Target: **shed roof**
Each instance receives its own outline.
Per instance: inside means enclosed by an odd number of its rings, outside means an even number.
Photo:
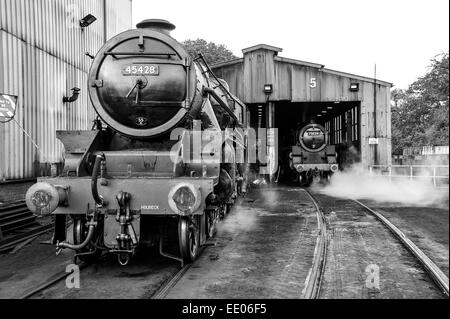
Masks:
[[[281,48],[265,44],[259,44],[257,45],[242,49],[243,54],[247,53],[248,52],[264,49],[276,52],[276,53],[281,52],[282,52],[283,49]]]
[[[278,52],[282,52],[282,48],[277,47],[265,44],[260,44],[253,46],[249,47],[242,50],[243,54],[259,50],[265,50],[274,51],[274,60],[278,62],[286,63],[311,67],[317,68],[324,72],[335,75],[350,78],[372,83],[375,82],[375,79],[373,78],[357,75],[349,73],[325,68],[325,65],[311,62],[277,56]],[[229,66],[240,63],[244,62],[244,58],[238,58],[229,61],[221,62],[212,65],[212,68],[217,68]],[[377,79],[376,79],[376,83],[387,86],[393,86],[393,83]]]

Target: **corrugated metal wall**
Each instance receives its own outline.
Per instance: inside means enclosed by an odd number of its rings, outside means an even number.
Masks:
[[[56,139],[55,130],[90,129],[95,115],[90,103],[86,88],[87,76],[91,61],[84,53],[89,52],[94,55],[104,42],[105,36],[109,38],[118,33],[131,28],[131,0],[0,0],[0,93],[18,96],[18,104],[15,120],[6,124],[0,123],[0,180],[9,179],[18,179],[32,177],[37,173],[36,163],[56,163],[62,160],[62,144]],[[70,95],[72,86],[82,88],[79,99],[74,103],[62,103],[63,95]],[[88,13],[93,14],[98,20],[83,31],[77,22]],[[36,150],[32,143],[19,127],[19,124],[29,133],[40,147],[40,151]],[[104,24],[104,11],[108,13]]]
[[[131,27],[131,20],[129,16],[123,13],[132,12],[132,0],[124,0],[120,1],[110,0],[108,4],[106,9],[108,14],[107,13],[106,25],[107,23],[106,32],[106,36],[108,40],[119,32],[123,31]],[[128,26],[125,28],[117,28],[117,26]]]

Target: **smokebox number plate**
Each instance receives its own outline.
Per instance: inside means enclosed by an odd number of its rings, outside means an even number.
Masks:
[[[159,67],[158,65],[146,64],[141,64],[137,65],[126,65],[122,70],[122,74],[125,75],[129,75],[133,76],[134,75],[139,75],[137,76],[143,75],[158,76],[159,74]]]
[[[309,136],[316,136],[323,135],[323,132],[319,129],[314,128],[310,128],[308,129],[307,129],[305,133],[304,134],[304,135]]]

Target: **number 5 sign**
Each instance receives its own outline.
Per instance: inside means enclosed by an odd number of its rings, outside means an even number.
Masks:
[[[0,121],[3,122],[12,120],[14,118],[16,111],[17,100],[17,96],[15,96],[4,94],[0,94]]]

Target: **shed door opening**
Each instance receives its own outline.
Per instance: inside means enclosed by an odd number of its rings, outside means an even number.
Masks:
[[[335,145],[338,156],[338,162],[340,169],[344,169],[352,164],[360,161],[361,154],[360,129],[360,101],[353,102],[308,102],[302,103],[280,102],[276,103],[275,110],[275,127],[278,128],[279,145],[278,152],[278,160],[281,170],[280,174],[281,180],[289,179],[290,172],[289,163],[289,153],[291,152],[292,146],[297,144],[298,138],[297,134],[304,126],[313,122],[321,125],[326,129],[328,144]]]

